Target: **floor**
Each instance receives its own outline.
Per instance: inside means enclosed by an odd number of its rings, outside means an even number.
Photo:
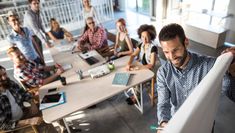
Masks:
[[[144,114],[142,114],[133,106],[127,105],[125,101],[126,98],[123,93],[122,93],[98,104],[97,104],[96,108],[88,109],[78,112],[77,118],[69,123],[74,124],[70,129],[74,129],[74,133],[78,132],[91,133],[155,133],[150,128],[151,125],[155,125],[157,123],[156,108],[150,106],[150,101],[145,92],[144,95]],[[215,120],[215,133],[235,133],[235,128],[234,124],[235,120],[235,103],[231,102],[227,97],[222,95],[220,101],[218,111]],[[136,30],[140,24],[147,23],[156,23],[151,21],[147,16],[141,15],[129,11],[127,12],[115,12],[115,18],[121,17],[126,18],[129,33],[133,35],[131,36],[137,37]],[[225,47],[216,50],[192,41],[190,42],[189,50],[194,52],[212,56],[218,56]],[[39,127],[40,133],[56,133],[56,130],[50,125],[44,124]],[[105,27],[108,27],[109,30],[115,30],[115,24],[113,21],[104,24]],[[21,132],[31,133],[26,130]],[[9,64],[4,63],[4,67]],[[12,74],[12,70],[7,73]]]

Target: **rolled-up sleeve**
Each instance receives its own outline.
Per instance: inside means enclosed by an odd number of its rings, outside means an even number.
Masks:
[[[159,69],[157,73],[157,86],[158,98],[157,111],[158,121],[159,125],[162,121],[169,121],[171,117],[171,110],[170,97],[170,93],[169,89],[166,84],[163,70],[161,69]]]

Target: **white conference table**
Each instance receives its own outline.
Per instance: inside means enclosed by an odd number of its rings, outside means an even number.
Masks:
[[[99,78],[93,79],[87,74],[87,70],[90,68],[101,65],[101,64],[105,63],[105,59],[97,53],[96,57],[100,62],[94,65],[90,66],[83,60],[77,55],[79,53],[72,54],[69,52],[60,52],[55,48],[51,48],[50,51],[55,62],[63,64],[72,64],[73,68],[64,72],[62,76],[66,77],[67,85],[63,86],[60,81],[55,81],[44,86],[40,87],[39,92],[40,101],[44,95],[48,93],[48,89],[58,87],[60,91],[64,91],[66,96],[66,103],[57,106],[42,110],[43,118],[46,123],[52,123],[57,121],[73,113],[103,101],[128,89],[132,87],[140,84],[151,79],[154,75],[154,73],[147,69],[141,69],[134,71],[126,71],[125,66],[128,60],[129,60],[129,56],[123,57],[115,60],[115,70],[108,74]],[[127,86],[116,86],[112,85],[112,81],[114,77],[116,72],[125,72],[129,73],[134,74],[130,80]],[[77,75],[75,71],[79,70],[79,69],[83,70],[85,76],[83,80],[79,80]]]

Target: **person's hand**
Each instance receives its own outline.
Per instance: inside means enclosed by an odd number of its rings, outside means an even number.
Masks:
[[[118,53],[115,49],[114,51],[114,55],[117,56]]]
[[[62,68],[62,66],[60,64],[56,63],[55,66],[57,69]]]
[[[160,128],[164,128],[167,124],[167,122],[162,122],[159,127]],[[157,129],[157,133],[161,133],[163,131],[159,129],[158,131]]]
[[[50,45],[52,44],[48,42],[46,44],[46,48],[50,48],[54,46]]]
[[[131,67],[132,66],[128,64],[125,69],[128,71],[130,71]]]
[[[58,68],[56,72],[56,73],[58,76],[62,74],[64,71],[64,69],[62,68]]]
[[[221,53],[223,54],[229,52],[231,52],[233,55],[235,59],[235,46],[233,47],[231,47],[226,49]]]
[[[232,64],[231,64],[228,70],[229,73],[234,77],[235,77],[235,62]]]
[[[42,123],[43,121],[41,117],[34,117],[32,118],[31,118],[23,120],[19,120],[17,124],[17,127],[28,125],[38,125]]]
[[[31,106],[29,108],[30,114],[35,115],[39,112],[39,110],[37,106],[33,101],[32,99],[31,104]]]
[[[119,51],[119,53],[117,53],[117,57],[120,57],[122,55]]]

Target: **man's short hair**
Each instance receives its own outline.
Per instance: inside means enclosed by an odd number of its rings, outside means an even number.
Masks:
[[[13,11],[8,11],[6,19],[9,20],[9,17],[13,17],[14,16],[18,18],[18,15]]]
[[[11,47],[7,50],[7,54],[10,55],[11,55],[12,52],[20,51],[18,48],[18,47],[13,46]]]
[[[36,0],[28,0],[29,5],[30,4],[34,1]],[[39,0],[38,0],[39,2],[41,1]]]
[[[185,45],[184,42],[186,38],[185,33],[183,29],[180,25],[175,23],[170,23],[172,24],[169,24],[163,27],[160,32],[159,35],[159,39],[160,43],[162,41],[168,41],[174,39],[178,36],[180,40],[180,42],[184,45]]]
[[[5,68],[4,67],[0,65],[0,70],[5,70]]]

